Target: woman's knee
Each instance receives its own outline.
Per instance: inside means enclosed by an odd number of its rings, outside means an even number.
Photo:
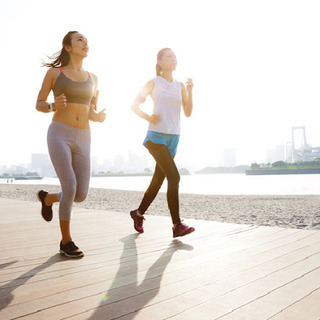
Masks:
[[[177,185],[178,187],[180,180],[180,175],[177,169],[176,171],[167,176],[168,184],[173,185]]]
[[[69,187],[62,187],[62,193],[61,200],[71,202],[73,202],[76,195],[76,188],[72,186],[67,186]]]
[[[78,190],[75,196],[74,201],[75,202],[82,202],[86,200],[88,192],[86,191],[80,191]]]

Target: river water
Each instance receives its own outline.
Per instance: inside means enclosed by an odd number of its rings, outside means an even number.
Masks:
[[[279,175],[257,176],[247,176],[243,174],[193,174],[191,175],[185,175],[181,176],[180,189],[180,193],[208,194],[217,195],[313,195],[320,194],[320,174],[296,175]],[[92,177],[90,183],[90,187],[94,188],[98,188],[141,191],[145,191],[151,179],[151,176],[122,176],[115,176],[113,177]],[[14,181],[13,184],[40,184],[59,185],[59,179],[46,177],[41,180],[26,180]],[[7,179],[0,179],[0,183],[4,184],[7,183]],[[165,182],[160,191],[166,191],[166,183]]]

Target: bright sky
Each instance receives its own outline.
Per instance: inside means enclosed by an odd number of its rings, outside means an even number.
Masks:
[[[44,1],[40,0],[0,0],[1,54],[1,74],[0,80],[2,113],[0,120],[0,165],[5,165],[31,162],[31,153],[47,153],[46,134],[52,115],[39,113],[35,109],[35,103],[46,69],[41,67],[41,60],[61,49],[62,38],[69,30],[78,30],[88,38],[90,50],[83,67],[98,76],[100,93],[98,106],[107,108],[107,120],[102,124],[92,123],[92,154],[98,156],[99,160],[112,159],[118,154],[127,154],[129,150],[141,154],[148,154],[141,144],[147,129],[147,123],[130,111],[130,104],[142,86],[155,75],[156,54],[162,47],[171,47],[177,56],[178,66],[174,75],[177,80],[184,81],[190,76],[194,82],[194,112],[191,118],[182,120],[182,133],[176,162],[182,165],[211,166],[218,165],[224,148],[236,148],[238,165],[265,161],[266,150],[290,141],[292,126],[306,125],[307,141],[314,146],[320,146],[319,106],[320,70],[320,1],[271,0],[267,1],[253,0],[232,0],[228,1],[192,0],[113,0],[67,0]],[[151,100],[147,101],[144,109],[151,113],[152,107]]]

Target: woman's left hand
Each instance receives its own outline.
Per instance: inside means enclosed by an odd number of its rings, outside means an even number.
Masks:
[[[89,114],[89,120],[96,122],[104,122],[104,121],[106,117],[106,113],[105,112],[106,108],[105,108],[99,112],[96,112],[92,109],[90,109]]]
[[[188,93],[192,93],[193,87],[194,86],[193,82],[191,78],[187,78],[186,87]]]
[[[104,109],[97,113],[96,116],[96,121],[99,122],[104,122],[105,118],[106,120],[106,115],[105,111],[106,109],[105,107]]]

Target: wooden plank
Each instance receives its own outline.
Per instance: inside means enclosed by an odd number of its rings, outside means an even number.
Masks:
[[[291,281],[280,287],[269,292],[263,296],[255,298],[252,302],[246,304],[233,310],[219,319],[224,320],[258,319],[261,315],[261,310],[264,310],[263,315],[266,319],[273,318],[274,315],[282,313],[282,310],[287,310],[293,305],[307,297],[313,293],[320,290],[320,268],[315,268],[315,269]],[[318,301],[312,308],[314,315],[308,314],[308,320],[312,317],[319,317],[315,319],[319,319],[320,313],[320,306]],[[298,317],[294,313],[295,319],[304,319],[300,311],[300,317]],[[291,312],[291,318],[293,315]]]
[[[282,314],[293,315],[297,306],[309,305],[318,294],[318,281],[307,285],[304,280],[318,276],[320,232],[219,223],[211,221],[191,220],[197,230],[194,234],[179,240],[172,240],[169,217],[147,217],[146,233],[138,236],[133,232],[132,221],[127,213],[118,213],[76,208],[72,226],[76,241],[86,254],[82,260],[68,260],[57,254],[59,239],[59,226],[56,218],[49,224],[41,220],[38,203],[0,199],[0,241],[9,243],[0,249],[0,319],[58,319],[89,319],[148,319],[192,319],[196,318],[211,319],[213,314],[217,317],[246,316],[261,320],[271,316],[280,318]],[[279,307],[267,310],[265,306],[281,300]],[[317,310],[310,310],[310,320]],[[262,318],[257,317],[257,311],[262,313]],[[295,295],[289,295],[294,288]],[[15,232],[17,223],[19,232]]]
[[[205,288],[195,290],[190,294],[186,294],[174,300],[179,304],[191,301],[192,296],[197,296],[201,293],[206,296],[207,301],[190,308],[190,304],[182,311],[169,319],[193,319],[194,314],[205,319],[210,313],[212,319],[228,318],[231,312],[264,296],[304,276],[313,272],[318,268],[319,259],[320,253],[311,256],[308,260],[303,258],[298,261],[294,262],[294,260],[289,261],[287,266],[283,265],[281,269],[278,263],[274,264],[272,260],[268,265],[264,264],[260,268],[250,269],[227,278],[221,281],[217,281],[214,286],[210,285]],[[270,305],[266,304],[261,304],[260,308],[255,311],[260,313],[258,319],[267,319],[269,316]],[[309,319],[307,310],[305,319]],[[315,245],[313,253],[318,250]],[[306,254],[312,254],[312,250]],[[256,315],[251,319],[257,319]],[[299,284],[304,286],[303,281]],[[320,284],[316,282],[316,287]],[[286,295],[291,299],[293,297]],[[291,259],[295,259],[292,255]]]
[[[320,298],[320,290],[317,289],[294,303],[281,310],[273,316],[268,319],[273,320],[284,320],[282,319],[291,320],[295,320],[306,319],[306,315],[308,320],[319,320],[320,318],[319,304]],[[298,289],[304,288],[304,284]],[[313,281],[314,279],[310,280]]]

